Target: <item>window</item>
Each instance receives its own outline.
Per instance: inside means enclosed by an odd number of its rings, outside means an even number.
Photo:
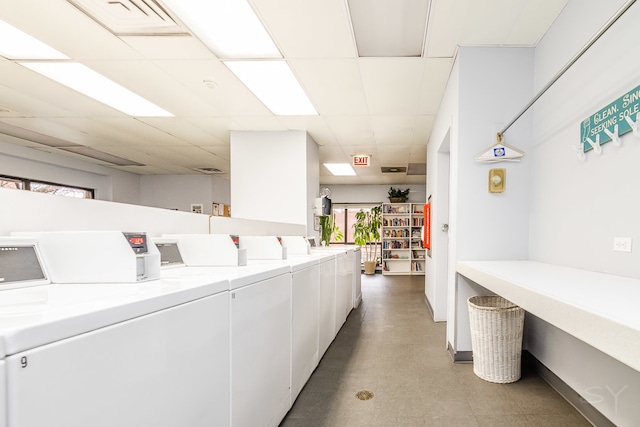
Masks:
[[[334,204],[332,208],[332,214],[333,212],[335,222],[342,232],[344,237],[343,240],[339,241],[332,240],[331,243],[342,244],[354,244],[353,231],[353,225],[355,222],[355,214],[362,209],[366,211],[380,204],[365,205],[363,204]]]
[[[27,179],[7,176],[0,176],[0,188],[4,188],[17,189],[37,192],[70,197],[92,199],[94,198],[94,190],[78,187],[66,186],[66,185],[40,181],[35,181]]]

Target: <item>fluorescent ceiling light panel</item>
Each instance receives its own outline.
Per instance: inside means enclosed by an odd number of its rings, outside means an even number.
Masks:
[[[243,58],[282,58],[280,52],[247,0],[164,0],[164,4],[217,56],[222,59]]]
[[[0,20],[0,55],[9,59],[69,59],[67,56],[33,37],[5,22]]]
[[[96,72],[82,64],[70,62],[21,62],[22,65],[83,94],[131,116],[138,117],[161,117],[174,116],[172,114]]]
[[[284,60],[276,61],[261,60],[257,61],[226,61],[225,64],[260,100],[274,115],[314,115],[318,114],[288,65]]]
[[[324,163],[323,165],[335,176],[351,176],[356,175],[355,171],[349,163]]]
[[[429,9],[431,0],[347,0],[351,21],[359,56],[364,57],[418,57],[422,55]]]

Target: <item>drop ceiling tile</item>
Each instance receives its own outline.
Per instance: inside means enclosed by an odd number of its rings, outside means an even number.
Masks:
[[[353,59],[327,59],[323,60],[289,60],[291,67],[303,83],[304,89],[319,113],[325,115],[361,115],[368,114],[367,102],[361,80],[360,72],[357,60]]]
[[[526,0],[490,0],[482,2],[470,0],[437,0],[432,3],[431,15],[427,32],[427,44],[426,51],[427,57],[453,57],[457,45],[464,45],[471,44],[476,45],[503,44],[511,28],[511,23],[518,15]]]
[[[153,62],[176,81],[182,84],[182,89],[187,88],[194,94],[198,95],[208,106],[198,107],[199,111],[190,116],[207,115],[216,117],[234,115],[268,115],[272,114],[237,78],[223,63],[216,59],[207,60],[158,60]]]
[[[353,145],[373,145],[375,141],[371,121],[369,116],[325,116],[327,123],[340,144]]]
[[[306,131],[319,146],[326,145],[337,145],[338,142],[323,116],[280,116],[279,121],[289,130],[301,130]]]
[[[372,116],[372,125],[377,146],[378,145],[407,145],[411,143],[413,134],[413,130],[415,123],[415,116]]]
[[[230,142],[230,130],[243,130],[241,126],[229,117],[188,117],[187,120],[225,143],[228,145]]]
[[[355,57],[356,53],[345,3],[343,0],[304,1],[294,0],[251,0],[261,19],[286,58],[332,58]]]
[[[428,114],[433,115],[437,114],[450,74],[453,63],[453,59],[449,58],[430,58],[425,61],[425,67],[421,87],[421,92],[420,101],[418,109],[418,114]]]
[[[398,115],[407,115],[416,114],[420,99],[420,88],[422,84],[422,79],[424,72],[424,59],[420,58],[359,58],[359,64],[370,115],[383,115],[387,114]]]
[[[181,59],[185,60],[192,59],[211,59],[216,57],[198,38],[187,35],[179,35],[177,36],[157,36],[153,37],[147,36],[130,36],[120,37],[123,41],[138,52],[144,57],[148,59]]]
[[[380,158],[380,164],[383,166],[404,166],[406,167],[409,162],[410,148],[409,146],[378,146],[378,151]]]
[[[103,125],[111,127],[117,133],[109,136],[110,140],[123,144],[130,144],[136,146],[186,146],[190,145],[189,143],[147,124],[133,118],[123,118],[121,119],[97,118],[94,120]]]
[[[164,117],[160,118],[140,118],[137,120],[168,134],[175,136],[181,140],[194,145],[219,144],[220,140],[196,125],[182,118],[176,117]]]
[[[535,44],[539,41],[558,15],[567,4],[568,0],[546,0],[542,2],[525,2],[519,15],[511,24],[511,30],[504,42],[508,44],[529,46]]]
[[[230,160],[230,145],[227,144],[223,145],[199,145],[200,148],[204,150],[209,152],[222,160],[226,161],[227,166]]]
[[[238,116],[234,117],[234,121],[242,128],[238,130],[250,130],[273,131],[282,131],[287,130],[286,126],[281,123],[278,117],[272,115],[270,116]]]
[[[320,163],[351,163],[351,157],[346,154],[342,146],[330,145],[326,146],[319,146],[319,153]]]
[[[435,116],[427,115],[421,115],[416,117],[416,121],[414,126],[414,130],[412,142],[412,145],[422,145],[426,146],[429,140],[433,127],[435,120]]]

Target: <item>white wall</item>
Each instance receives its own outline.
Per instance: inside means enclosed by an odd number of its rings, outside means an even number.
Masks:
[[[320,185],[320,188],[328,187],[331,191],[331,197],[332,203],[388,203],[388,192],[391,185],[340,185],[330,184],[328,185]],[[399,188],[403,190],[408,188],[410,190],[408,198],[408,202],[413,203],[423,203],[426,201],[425,194],[426,185],[410,185],[394,184],[393,188]]]
[[[521,162],[479,163],[474,158],[496,143],[496,133],[508,123],[532,97],[533,79],[533,48],[460,47],[453,72],[431,135],[428,150],[428,167],[429,173],[428,194],[432,195],[432,211],[438,215],[432,220],[433,242],[432,258],[428,261],[425,291],[432,307],[439,307],[438,319],[442,319],[444,292],[436,292],[442,288],[442,268],[447,269],[447,339],[456,352],[471,350],[470,331],[464,308],[459,301],[476,291],[463,281],[455,282],[455,261],[460,260],[499,259],[525,259],[528,255],[528,224],[530,161],[527,155]],[[505,142],[526,153],[530,151],[531,115],[526,115],[506,133]],[[446,194],[437,194],[447,186],[438,185],[438,169],[437,160],[447,158],[438,156],[448,132],[449,139],[450,176],[448,210],[437,204],[447,202]],[[488,175],[490,168],[506,168],[506,189],[504,193],[495,194],[488,191]],[[440,224],[449,222],[449,233],[440,232]],[[441,253],[448,241],[448,254]],[[440,218],[448,212],[450,218]]]
[[[76,158],[54,154],[28,147],[13,144],[8,142],[19,142],[11,137],[0,135],[0,170],[2,174],[24,178],[47,181],[72,186],[94,189],[95,198],[101,200],[109,200],[126,203],[139,203],[140,189],[140,175],[122,171],[92,163]]]
[[[601,157],[589,151],[585,162],[578,161],[572,146],[579,143],[581,121],[639,84],[640,57],[631,46],[640,39],[640,5],[635,4],[535,105],[533,168],[534,179],[531,194],[531,236],[530,257],[535,260],[631,277],[640,278],[640,199],[637,194],[640,180],[640,139],[629,134],[622,137],[622,147],[617,147],[610,143],[603,145]],[[618,1],[601,3],[595,0],[571,1],[536,50],[536,86],[544,84],[553,70],[563,66],[578,50],[624,2]],[[613,252],[613,237],[633,237],[635,247],[632,253]]]
[[[433,310],[434,320],[454,322],[455,306],[455,287],[448,284],[455,282],[455,263],[450,263],[455,257],[453,251],[456,245],[449,245],[449,241],[455,241],[455,199],[450,200],[450,194],[454,189],[457,178],[456,168],[458,163],[450,165],[451,151],[456,151],[458,136],[459,84],[459,62],[456,58],[444,93],[427,148],[427,183],[426,198],[431,197],[432,230],[431,235],[431,257],[427,256],[425,270],[425,295]],[[447,342],[454,343],[455,337],[452,329],[447,329]],[[449,232],[443,232],[440,224],[449,224]],[[443,174],[443,169],[447,169],[447,174]],[[442,181],[451,177],[449,182]],[[440,162],[447,161],[446,165]]]
[[[590,151],[585,161],[579,161],[572,146],[579,143],[581,121],[639,84],[640,57],[633,47],[640,38],[640,6],[636,3],[534,106],[530,227],[530,259],[640,279],[640,200],[638,196],[640,139],[630,134],[623,136],[621,148],[609,143],[603,146],[601,157]],[[539,360],[618,426],[635,426],[640,418],[637,402],[640,395],[640,374],[540,320],[526,322],[526,348]],[[536,49],[535,66],[535,87],[542,87],[586,42],[624,2],[620,0],[605,2],[594,0],[571,0]],[[613,239],[617,236],[634,238],[633,253],[613,252]],[[616,392],[623,391],[616,399],[606,388]]]
[[[138,232],[146,232],[152,236],[164,233],[208,233],[209,219],[208,215],[197,214],[97,200],[81,199],[10,189],[0,189],[0,199],[2,206],[10,206],[11,209],[0,209],[0,235],[7,235],[12,232],[23,231],[74,231],[97,230],[116,230]]]
[[[230,204],[230,185],[229,180],[209,175],[144,175],[140,177],[141,187],[140,204],[148,206],[191,212],[191,204],[203,204],[203,213],[212,214],[212,202]]]

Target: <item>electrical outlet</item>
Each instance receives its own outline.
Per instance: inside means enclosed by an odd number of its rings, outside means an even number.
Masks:
[[[614,251],[625,252],[632,252],[632,239],[629,237],[615,237],[614,240]]]

